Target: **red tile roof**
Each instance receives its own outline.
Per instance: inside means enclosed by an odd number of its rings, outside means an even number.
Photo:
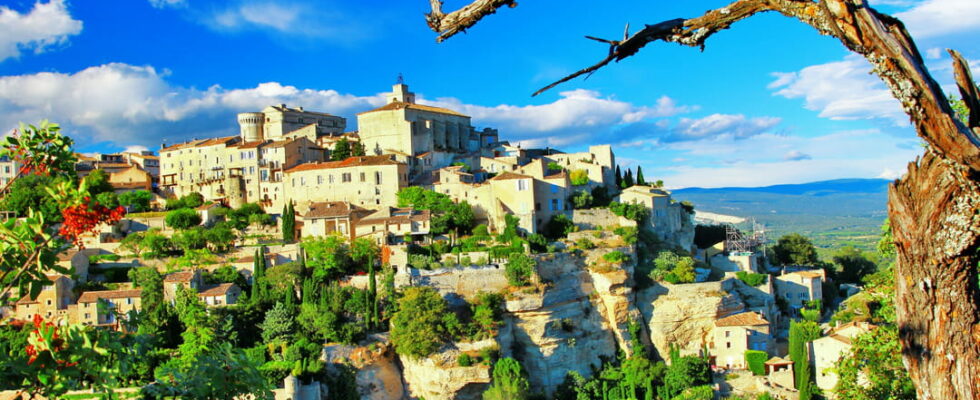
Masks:
[[[405,109],[411,109],[430,112],[466,117],[468,116],[446,108],[396,101],[397,102],[392,102],[378,108],[357,114],[358,115],[381,111]]]
[[[181,272],[176,272],[168,274],[164,277],[164,282],[189,282],[193,279],[195,275],[195,271],[179,271]]]
[[[302,217],[309,219],[335,218],[340,217],[350,216],[351,212],[355,210],[357,206],[354,206],[349,203],[342,201],[335,201],[333,202],[316,202],[310,204],[310,210]]]
[[[392,155],[380,155],[376,156],[361,156],[351,157],[341,161],[317,162],[301,164],[287,170],[286,173],[290,173],[313,170],[343,168],[365,166],[396,165],[403,164],[392,159]]]
[[[133,298],[139,298],[143,289],[129,289],[127,290],[90,291],[82,293],[78,300],[78,303],[92,303],[97,301],[100,299]]]
[[[531,176],[519,174],[511,172],[503,172],[489,180],[502,180],[521,179],[525,179],[532,178]]]
[[[225,295],[233,288],[239,288],[233,283],[223,283],[221,284],[213,285],[203,288],[198,294],[198,296],[218,296]]]
[[[768,321],[760,314],[756,312],[744,312],[732,315],[720,319],[715,322],[715,326],[750,326],[769,325]]]

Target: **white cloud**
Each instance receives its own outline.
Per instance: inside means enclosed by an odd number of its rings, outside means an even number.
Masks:
[[[798,150],[792,150],[783,155],[783,160],[788,161],[799,161],[812,159],[812,156],[809,155]]]
[[[43,72],[35,74],[0,77],[0,128],[15,127],[19,121],[35,122],[46,117],[63,125],[65,133],[75,137],[76,142],[91,144],[106,141],[114,142],[121,146],[136,145],[157,146],[164,137],[170,141],[235,133],[237,129],[233,117],[236,112],[258,110],[268,105],[284,103],[339,114],[351,113],[379,105],[384,101],[381,96],[354,96],[330,90],[301,89],[273,82],[246,89],[225,89],[215,85],[205,90],[173,86],[164,80],[164,75],[152,67],[113,63],[89,68],[72,74]]]
[[[867,130],[839,132],[813,137],[764,134],[742,140],[709,140],[673,143],[667,146],[667,150],[681,151],[681,155],[690,160],[702,160],[656,168],[644,164],[644,171],[650,171],[648,176],[661,176],[670,187],[689,187],[762,186],[781,183],[799,183],[830,179],[882,176],[884,170],[893,176],[904,170],[907,163],[922,153],[922,148],[915,145],[917,138],[898,139],[893,135],[874,129]],[[796,160],[785,159],[796,149],[803,149],[810,157]],[[728,160],[728,163],[711,160]]]
[[[171,143],[178,140],[236,134],[237,130],[234,113],[259,110],[268,105],[281,103],[348,117],[348,129],[355,129],[354,114],[384,104],[383,94],[361,96],[329,90],[304,89],[275,82],[262,83],[252,88],[230,89],[214,86],[203,90],[172,85],[166,81],[166,74],[151,67],[114,63],[88,68],[72,74],[43,72],[35,74],[0,77],[0,129],[14,128],[19,121],[35,122],[45,117],[64,124],[66,133],[73,136],[81,145],[110,141],[120,146],[139,145],[156,147],[164,137]],[[418,100],[423,103],[445,106],[472,116],[474,125],[498,128],[503,138],[540,145],[565,146],[594,141],[597,135],[609,134],[616,127],[638,121],[672,115],[687,109],[664,96],[651,106],[640,106],[603,96],[599,93],[579,90],[562,93],[562,98],[547,104],[521,106],[504,104],[490,107],[463,103],[456,98],[444,98],[434,101]]]
[[[980,29],[980,1],[974,0],[925,0],[908,10],[894,14],[903,21],[912,35],[917,38],[928,38],[953,34],[962,35]]]
[[[210,4],[206,6],[186,6],[186,16],[193,21],[218,32],[235,33],[250,31],[266,32],[275,36],[290,39],[286,44],[295,45],[294,40],[301,38],[314,39],[320,42],[327,40],[335,44],[354,44],[370,38],[383,28],[379,21],[388,18],[383,14],[376,13],[369,16],[355,15],[345,10],[345,4],[334,1],[314,6],[303,2],[292,1],[251,0],[232,0],[219,5]],[[370,21],[374,26],[367,26],[364,21]]]
[[[741,114],[713,114],[706,117],[697,119],[681,118],[675,130],[676,134],[675,140],[686,139],[697,139],[721,136],[730,136],[734,138],[744,138],[753,136],[770,130],[781,122],[781,118],[771,117],[759,117],[750,119]]]
[[[186,7],[188,3],[187,0],[148,0],[152,7],[157,8],[181,8]]]
[[[942,56],[942,49],[940,48],[929,48],[926,52],[926,58],[929,59],[940,59]]]
[[[123,151],[125,152],[138,153],[149,150],[149,148],[145,146],[139,145],[129,145],[131,146],[126,146]]]
[[[807,109],[817,111],[821,117],[838,120],[857,119],[887,119],[897,126],[908,126],[908,118],[897,101],[878,77],[869,74],[870,64],[858,55],[848,55],[841,61],[809,66],[797,72],[783,73],[779,72],[772,74],[777,79],[767,87],[776,90],[773,94],[792,99],[803,98]]]
[[[62,0],[52,0],[47,3],[36,2],[29,12],[24,14],[5,6],[0,6],[0,62],[9,58],[19,57],[22,51],[32,51],[40,53],[50,48],[67,42],[69,36],[80,34],[83,25],[81,21],[73,19]]]

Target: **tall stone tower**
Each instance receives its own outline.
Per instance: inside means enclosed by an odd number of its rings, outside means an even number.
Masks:
[[[402,102],[414,104],[415,102],[415,94],[408,90],[408,85],[399,82],[394,85],[391,93],[388,93],[387,98],[387,103],[389,104],[395,102]]]
[[[261,112],[248,112],[244,113],[239,113],[237,116],[238,122],[240,126],[240,134],[243,141],[248,142],[259,141],[264,140],[263,126],[265,121],[265,114]]]

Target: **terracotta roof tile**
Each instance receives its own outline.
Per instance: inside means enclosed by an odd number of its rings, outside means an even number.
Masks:
[[[179,271],[181,272],[176,272],[168,274],[164,277],[164,282],[189,282],[193,279],[195,275],[195,271]]]
[[[303,217],[307,219],[313,219],[332,218],[348,216],[358,208],[344,201],[334,201],[332,202],[316,202],[310,204],[310,209]]]
[[[720,327],[723,326],[750,326],[769,325],[768,321],[760,314],[756,312],[743,312],[719,319],[715,321],[715,325]]]
[[[92,303],[97,301],[100,299],[133,298],[139,298],[143,289],[130,289],[128,290],[119,290],[97,291],[91,291],[82,293],[78,300],[78,303]]]
[[[391,155],[380,155],[376,156],[359,156],[351,157],[341,161],[317,162],[301,164],[287,170],[286,173],[291,173],[311,170],[330,169],[366,166],[395,165],[403,164],[392,159]]]
[[[236,288],[238,286],[233,283],[223,283],[221,284],[213,285],[203,288],[198,294],[198,296],[215,296],[226,295],[233,287]]]
[[[490,179],[496,181],[500,180],[523,179],[527,179],[532,178],[531,176],[519,174],[511,172],[503,172],[498,175]]]
[[[431,106],[419,104],[403,102],[399,102],[392,102],[378,108],[357,114],[358,115],[381,111],[404,109],[411,109],[430,112],[466,117],[468,116],[452,110],[440,107]]]

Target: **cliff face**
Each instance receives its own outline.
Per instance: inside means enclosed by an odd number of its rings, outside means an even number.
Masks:
[[[331,345],[325,346],[323,354],[324,360],[328,363],[347,363],[356,369],[356,383],[362,400],[373,400],[402,399],[405,393],[404,386],[402,379],[402,373],[395,360],[395,353],[386,335],[375,335],[360,346],[338,345]]]
[[[744,310],[745,305],[741,297],[734,291],[734,280],[730,279],[723,281],[674,285],[667,283],[657,283],[637,293],[637,304],[648,326],[651,342],[662,357],[667,357],[669,350],[669,344],[673,343],[680,347],[682,354],[695,353],[710,342],[710,335],[717,317],[727,315]]]
[[[424,398],[428,400],[480,400],[482,393],[487,387],[491,380],[490,367],[483,364],[476,364],[466,367],[459,366],[457,360],[462,351],[477,351],[481,348],[497,346],[494,340],[489,340],[470,345],[448,346],[441,351],[426,358],[416,359],[408,357],[400,357],[404,369],[403,374],[404,379],[407,384],[409,393],[414,398]]]

